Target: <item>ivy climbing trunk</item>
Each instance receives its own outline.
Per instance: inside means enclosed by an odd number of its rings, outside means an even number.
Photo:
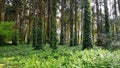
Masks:
[[[84,19],[83,24],[83,48],[81,49],[85,50],[83,49],[88,49],[93,47],[92,42],[92,34],[91,36],[92,33],[91,28],[92,30],[91,26],[92,22],[92,15],[91,10],[92,12],[91,7],[90,3],[92,1],[90,0],[85,0],[84,3],[84,7],[83,5],[84,9],[84,17],[83,21]]]
[[[41,49],[42,49],[43,45],[43,25],[42,27],[43,23],[43,19],[44,15],[43,14],[43,9],[42,11],[43,7],[43,2],[45,1],[41,0],[42,1],[38,0],[37,1],[37,8],[39,9],[36,16],[37,18],[37,43],[35,47],[36,50]]]
[[[57,43],[57,38],[56,25],[57,21],[56,23],[56,18],[57,4],[57,0],[50,0],[51,2],[51,26],[50,39],[50,47],[54,49],[57,49],[57,45],[56,47]]]

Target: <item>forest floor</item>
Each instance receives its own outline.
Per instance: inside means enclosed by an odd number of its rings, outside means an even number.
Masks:
[[[14,46],[11,45],[7,46],[0,46],[0,68],[120,68],[120,50],[116,50],[112,51],[111,50],[107,50],[97,47],[93,48],[93,49],[81,51],[81,46],[70,47],[66,46],[62,46],[58,45],[58,49],[55,51],[54,51],[48,47],[50,46],[47,45],[43,48],[46,50],[33,50],[32,46],[30,45],[24,45]]]

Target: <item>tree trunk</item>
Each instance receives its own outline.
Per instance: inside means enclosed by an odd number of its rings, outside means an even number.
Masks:
[[[74,38],[74,46],[78,45],[78,39],[77,36],[78,38],[77,33],[78,35],[77,28],[77,21],[78,23],[77,15],[77,11],[78,7],[77,4],[77,0],[75,0],[75,4],[74,2],[75,6],[75,20],[74,18],[75,22],[75,24],[74,31],[75,29]]]
[[[61,7],[62,5],[61,12],[61,28],[60,41],[60,45],[64,45],[65,43],[65,30],[64,32],[65,28],[65,14],[64,9],[65,11],[64,7],[65,9],[65,0],[62,0],[62,2]]]
[[[104,6],[105,12],[104,10],[105,14],[105,27],[106,39],[106,43],[105,47],[108,47],[106,46],[110,45],[110,24],[109,17],[108,6],[107,7],[108,2],[107,4],[108,0],[104,0]]]
[[[73,0],[70,0],[70,46],[74,46],[74,41],[73,28]]]
[[[86,0],[85,2],[84,0],[84,17],[83,30],[83,48],[81,49],[85,50],[83,49],[88,49],[93,47],[92,43],[92,39],[91,35],[92,33],[91,28],[92,30],[91,26],[92,22],[92,15],[91,10],[92,12],[90,4],[90,0]]]
[[[51,0],[51,9],[52,7],[51,12],[51,26],[50,39],[50,47],[54,49],[57,49],[57,38],[56,25],[56,18],[57,4],[57,0]]]

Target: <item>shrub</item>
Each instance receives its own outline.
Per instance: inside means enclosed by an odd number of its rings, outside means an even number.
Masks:
[[[0,24],[0,44],[2,44],[6,41],[11,41],[13,37],[13,36],[15,33],[15,29],[13,28],[14,24],[14,22],[3,22],[1,23]]]

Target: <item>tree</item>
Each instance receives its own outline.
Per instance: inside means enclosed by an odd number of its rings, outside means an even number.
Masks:
[[[7,1],[4,0],[0,0],[0,24],[2,20],[3,22],[4,20],[4,15],[5,3]]]
[[[92,42],[92,38],[91,34],[92,34],[91,28],[92,20],[92,15],[91,10],[92,12],[91,8],[90,3],[91,0],[85,0],[84,3],[84,7],[83,5],[84,9],[84,17],[83,30],[83,48],[81,49],[85,50],[83,49],[88,49],[93,47]]]
[[[57,4],[57,0],[50,0],[50,5],[51,3],[50,7],[51,5],[51,11],[50,9],[51,13],[51,25],[50,38],[50,47],[54,49],[57,49],[57,45],[56,47],[57,43],[57,38],[56,25],[56,18]]]
[[[32,4],[33,4],[33,8],[31,9],[33,9],[33,13],[34,17],[32,18],[34,18],[32,26],[32,47],[34,47],[35,48],[37,44],[37,33],[36,29],[37,31],[36,26],[36,19],[35,15],[36,17],[35,13],[36,1],[37,0],[34,0]]]
[[[34,9],[35,7],[38,9],[35,9],[36,14],[35,15],[35,20],[33,24],[33,45],[35,49],[35,50],[42,49],[43,45],[43,9],[42,11],[44,2],[43,0],[42,1],[38,0],[35,0],[34,5],[35,5]]]
[[[104,8],[105,12],[104,10],[105,14],[105,27],[106,39],[106,45],[104,46],[110,45],[110,23],[109,18],[108,5],[107,7],[108,3],[107,4],[108,0],[104,0]]]
[[[78,6],[77,0],[74,0],[75,8],[75,20],[74,18],[75,22],[74,20],[75,24],[74,31],[75,29],[74,36],[74,46],[78,45],[78,39],[77,36],[78,38],[77,33],[78,35],[77,28],[77,24],[78,20],[77,17],[78,11],[77,13],[78,8],[77,4]]]
[[[0,0],[0,24],[1,22],[2,17],[1,19],[2,16],[2,0]]]
[[[48,15],[47,20],[47,27],[46,34],[47,32],[46,37],[46,42],[49,43],[50,43],[50,29],[51,25],[50,27],[51,23],[51,0],[47,0],[47,17]]]
[[[96,10],[97,22],[97,46],[102,46],[102,41],[101,37],[102,31],[101,26],[102,28],[100,20],[100,13],[99,4],[99,0],[96,0],[95,2],[96,6]]]
[[[61,3],[61,7],[62,5],[61,10],[61,28],[60,41],[60,45],[64,45],[65,43],[65,0],[62,0]]]
[[[119,14],[120,12],[120,0],[118,0],[118,4]]]
[[[73,12],[73,5],[74,1],[72,0],[70,0],[70,46],[74,46],[74,41],[73,28],[73,21],[74,23],[73,18],[74,18],[73,15],[74,15]]]
[[[114,6],[113,4],[114,8],[114,13],[113,11],[114,15],[114,19],[115,19],[118,17],[117,10],[117,2],[118,1],[114,0]],[[119,33],[119,27],[117,22],[115,22],[116,34],[118,37]],[[113,24],[113,26],[114,26],[114,25]],[[114,29],[114,28],[113,27],[113,29]]]

